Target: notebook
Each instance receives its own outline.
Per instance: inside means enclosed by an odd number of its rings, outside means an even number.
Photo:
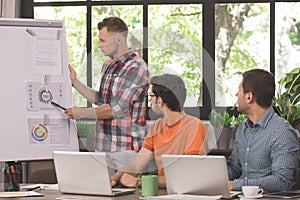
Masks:
[[[12,191],[8,192],[0,192],[0,198],[17,197],[28,197],[43,196],[43,194],[32,191]]]
[[[279,192],[271,193],[263,194],[264,197],[279,198],[286,199],[299,198],[300,196],[300,192],[298,191],[282,191],[284,192]]]
[[[222,198],[232,198],[236,196],[242,192],[236,191],[234,192],[229,190],[229,184],[228,179],[226,159],[224,156],[190,155],[162,155],[162,160],[165,174],[166,184],[168,194],[183,194],[206,195],[222,195]]]
[[[58,184],[59,191],[63,193],[82,194],[92,195],[111,196],[117,196],[130,193],[134,193],[136,189],[130,188],[112,188],[110,180],[106,156],[106,152],[83,152],[61,151],[54,151],[53,153],[54,163]]]

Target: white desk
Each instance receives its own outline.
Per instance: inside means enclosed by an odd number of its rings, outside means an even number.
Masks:
[[[116,197],[95,196],[85,195],[81,195],[65,194],[61,193],[57,190],[35,190],[35,191],[44,195],[45,196],[35,197],[24,197],[10,198],[0,198],[0,200],[21,200],[19,199],[26,200],[55,200],[58,198],[71,200],[138,200],[139,198],[139,193],[137,192],[132,194],[128,194]],[[166,194],[166,190],[160,190],[158,195],[162,195]]]

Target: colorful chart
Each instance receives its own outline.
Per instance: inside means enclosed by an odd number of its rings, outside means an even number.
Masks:
[[[31,134],[33,138],[37,141],[41,142],[46,140],[48,136],[48,131],[46,127],[42,124],[39,124],[38,127],[34,127],[34,125],[31,130]]]
[[[50,104],[53,98],[52,94],[51,94],[50,90],[46,90],[46,88],[44,87],[40,89],[38,93],[39,101],[46,104]]]

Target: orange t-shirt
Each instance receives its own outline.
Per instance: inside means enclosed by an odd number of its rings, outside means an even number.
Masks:
[[[165,123],[163,119],[159,119],[152,125],[148,134],[144,142],[143,147],[153,152],[158,169],[158,176],[164,176],[164,172],[162,166],[162,161],[161,156],[164,154],[190,155],[193,154],[207,154],[207,143],[206,136],[207,134],[206,127],[201,120],[192,116],[184,114],[180,120],[173,125],[169,126]]]

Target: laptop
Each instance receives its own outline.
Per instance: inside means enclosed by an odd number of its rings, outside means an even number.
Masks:
[[[168,194],[182,194],[205,195],[222,195],[222,198],[233,198],[242,192],[238,191],[230,191],[229,188],[226,159],[224,156],[193,155],[162,155],[162,161],[164,169],[165,174],[166,184]]]
[[[134,188],[112,188],[110,180],[109,171],[105,152],[84,152],[62,151],[54,151],[53,153],[54,163],[58,185],[59,191],[63,193],[78,194],[94,195],[109,196],[117,196],[136,192]]]

